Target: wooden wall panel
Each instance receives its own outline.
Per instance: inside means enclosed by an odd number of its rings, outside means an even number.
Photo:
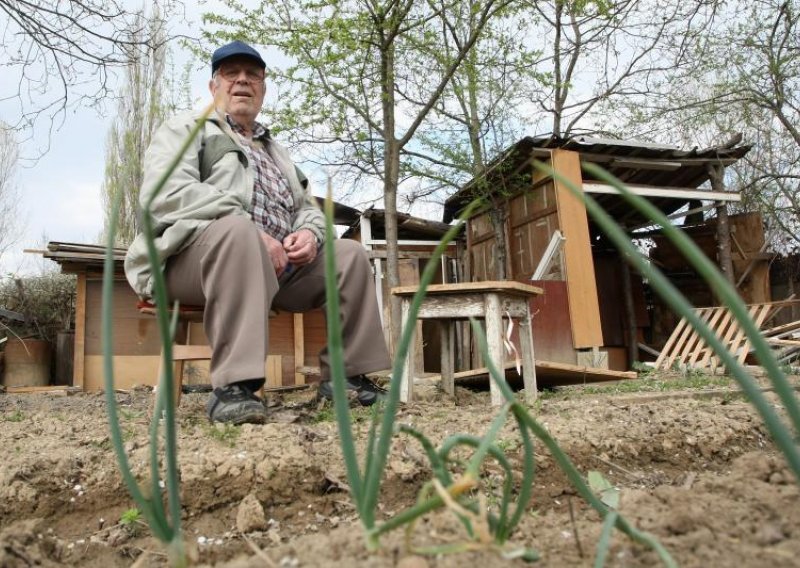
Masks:
[[[138,386],[156,386],[158,381],[158,372],[160,364],[160,355],[132,356],[117,355],[113,357],[114,379],[115,388],[122,389],[128,389]],[[88,355],[86,359],[86,367],[84,390],[89,391],[97,391],[104,390],[103,355]],[[206,385],[210,384],[208,361],[187,361],[184,367],[183,380],[183,385]],[[265,362],[265,373],[269,386],[278,386],[286,374],[281,356],[269,356]]]
[[[113,357],[114,378],[115,388],[124,389],[129,389],[135,386],[147,385],[154,386],[157,382],[160,354],[139,356],[131,355],[117,355]],[[85,359],[85,367],[84,390],[89,391],[104,390],[103,355],[87,355]]]
[[[157,355],[160,351],[160,340],[156,320],[153,316],[139,313],[137,306],[138,299],[125,280],[115,280],[113,288],[113,354],[123,356]],[[85,355],[102,355],[102,346],[101,314],[102,310],[102,281],[90,278],[86,283],[86,300]],[[76,351],[79,345],[76,336]],[[184,336],[181,331],[179,340]]]
[[[559,228],[566,239],[563,248],[573,341],[574,348],[586,348],[603,346],[603,341],[599,305],[586,210],[581,201],[571,193],[563,183],[555,181],[555,190],[558,209]],[[579,153],[555,149],[552,154],[553,167],[558,173],[580,188],[582,184]]]
[[[495,242],[493,238],[487,239],[472,245],[470,250],[471,266],[471,281],[477,281],[490,280],[493,273],[494,275],[494,264],[496,260]]]
[[[526,280],[525,283],[544,288],[544,294],[531,299],[531,313],[533,317],[533,328],[534,350],[536,360],[576,364],[576,356],[570,326],[570,316],[567,289],[567,283],[563,281],[536,281]]]
[[[512,279],[523,281],[530,279],[542,258],[553,234],[558,224],[557,215],[553,213],[532,220],[511,229],[512,234],[510,255],[512,268]],[[559,267],[556,271],[559,275],[556,280],[563,280],[563,270]]]
[[[469,219],[468,228],[469,236],[470,240],[473,244],[487,238],[493,238],[493,232],[491,220],[486,212]]]
[[[305,341],[304,366],[319,367],[319,353],[327,344],[326,318],[322,309],[304,313],[303,321],[305,337]]]

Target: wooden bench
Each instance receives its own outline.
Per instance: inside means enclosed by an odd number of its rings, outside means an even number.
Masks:
[[[441,376],[443,390],[449,394],[454,395],[454,350],[455,322],[473,317],[485,320],[489,356],[502,371],[505,359],[502,318],[507,314],[519,320],[519,333],[522,355],[522,372],[526,399],[532,403],[537,396],[530,304],[530,298],[544,293],[541,288],[511,281],[488,281],[432,285],[428,287],[416,318],[441,321]],[[415,339],[412,334],[401,383],[401,400],[408,403],[413,399],[415,348]],[[416,326],[416,322],[408,322],[412,298],[417,291],[417,285],[393,288],[391,292],[401,298],[403,329],[408,325]],[[504,398],[494,382],[490,379],[491,403],[495,406],[503,405]]]
[[[175,404],[179,405],[182,392],[184,367],[186,361],[211,360],[212,351],[210,345],[191,345],[191,326],[187,326],[187,331],[185,343],[173,342],[172,350],[173,368],[173,381],[175,392]],[[202,323],[204,308],[200,306],[180,305],[178,316],[179,322],[187,323]],[[156,308],[153,303],[146,301],[140,301],[137,306],[140,313],[156,317]],[[164,355],[162,350],[159,365],[158,376],[159,384],[163,375]],[[172,309],[169,314],[172,315]]]
[[[173,377],[176,406],[180,405],[180,400],[182,393],[184,369],[186,361],[211,361],[212,353],[211,347],[206,344],[199,345],[191,343],[191,326],[188,324],[185,342],[181,343],[173,342],[172,350],[173,370]],[[280,379],[282,372],[282,356],[268,356],[266,363],[266,371],[267,381],[264,387],[280,388]],[[203,319],[204,308],[200,306],[182,305],[179,308],[178,318],[181,323],[202,323]],[[150,302],[140,301],[137,306],[140,313],[156,316],[156,306]],[[164,361],[162,349],[158,373],[159,383],[163,374],[163,367]],[[277,312],[271,310],[269,318],[276,317]],[[264,391],[263,387],[257,393],[263,397]]]

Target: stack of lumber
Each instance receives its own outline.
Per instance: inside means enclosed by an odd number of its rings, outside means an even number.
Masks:
[[[684,317],[671,335],[655,364],[655,368],[661,370],[678,369],[694,369],[715,372],[723,367],[719,359],[708,344],[700,336]],[[754,304],[748,306],[749,315],[763,335],[773,347],[779,360],[784,363],[798,356],[800,349],[800,320],[770,327],[769,324],[783,307],[800,302],[800,300],[791,299],[777,302]],[[752,350],[750,341],[728,307],[723,306],[695,309],[697,316],[708,325],[722,343],[740,364],[744,364],[745,360]]]

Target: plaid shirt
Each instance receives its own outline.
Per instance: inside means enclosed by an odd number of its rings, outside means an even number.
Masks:
[[[242,146],[255,173],[253,194],[251,204],[251,218],[258,227],[277,240],[282,241],[291,231],[295,205],[291,189],[287,181],[266,149],[266,145],[269,138],[269,132],[261,123],[256,123],[252,139],[245,136],[242,128],[227,115],[226,119],[233,130],[238,136]]]

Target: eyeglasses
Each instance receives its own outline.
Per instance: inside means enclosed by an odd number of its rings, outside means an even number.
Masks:
[[[232,82],[238,80],[243,72],[246,80],[251,83],[261,82],[265,79],[265,74],[263,70],[249,66],[244,67],[235,65],[230,66],[221,66],[218,71],[219,75],[227,81]]]

